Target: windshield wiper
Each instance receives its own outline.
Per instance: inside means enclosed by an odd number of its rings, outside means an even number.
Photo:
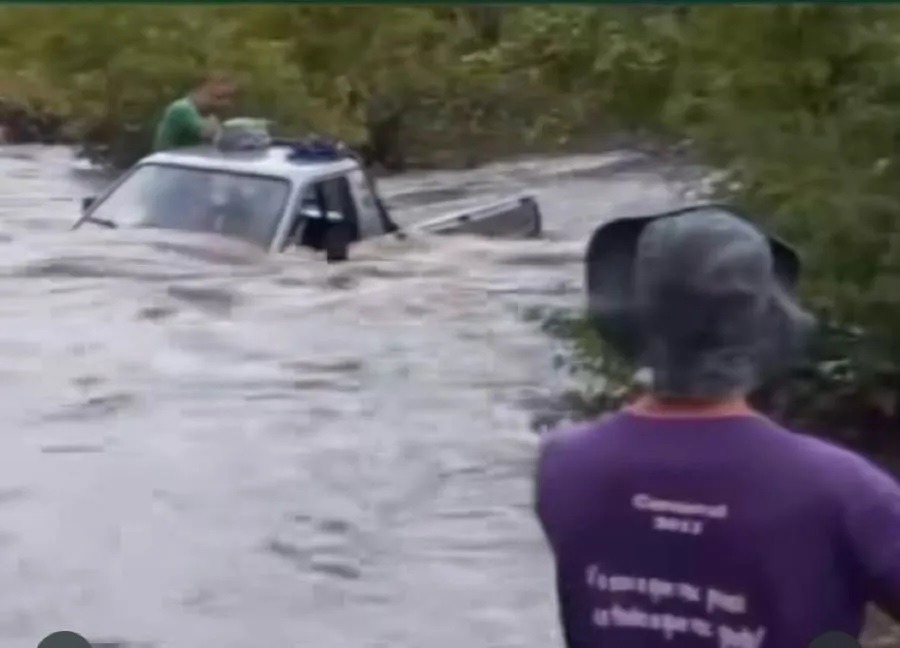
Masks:
[[[114,222],[110,220],[96,217],[88,215],[83,217],[83,222],[91,222],[109,229],[115,229],[119,226]]]

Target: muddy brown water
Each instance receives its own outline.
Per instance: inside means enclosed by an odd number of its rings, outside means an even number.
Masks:
[[[242,648],[256,646],[545,648],[559,643],[549,557],[532,514],[530,483],[536,436],[532,429],[539,403],[568,386],[553,362],[559,350],[524,313],[535,306],[577,307],[581,300],[582,254],[588,234],[603,217],[678,203],[677,189],[653,172],[625,164],[626,153],[522,161],[470,171],[409,174],[380,183],[401,224],[514,191],[536,191],[546,221],[544,241],[504,242],[457,238],[373,241],[356,249],[354,262],[337,267],[302,253],[268,258],[235,252],[225,244],[89,229],[69,232],[81,198],[106,183],[93,173],[72,171],[72,154],[62,147],[0,147],[0,338],[3,433],[0,437],[0,643],[7,648],[32,648],[52,630],[70,629],[111,647]]]

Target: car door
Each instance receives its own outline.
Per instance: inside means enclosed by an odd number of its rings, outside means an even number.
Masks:
[[[362,169],[356,169],[348,174],[349,182],[358,210],[358,226],[360,238],[364,239],[379,236],[387,233],[385,229],[385,224],[381,214],[377,200],[368,178]]]

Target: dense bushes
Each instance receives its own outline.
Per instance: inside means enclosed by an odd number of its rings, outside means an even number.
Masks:
[[[834,404],[854,403],[847,411],[877,411],[892,426],[900,405],[900,167],[895,152],[900,128],[900,14],[895,7],[830,5],[605,7],[534,6],[510,8],[316,7],[282,5],[250,7],[8,7],[0,9],[0,103],[35,106],[65,118],[70,128],[101,142],[114,140],[126,124],[150,125],[161,106],[187,89],[206,68],[230,68],[242,79],[241,113],[270,115],[286,131],[322,130],[368,146],[374,155],[399,167],[408,159],[434,159],[435,152],[472,153],[470,163],[492,154],[534,148],[546,150],[597,132],[630,131],[662,138],[689,138],[698,157],[728,172],[717,193],[741,204],[799,247],[807,267],[804,289],[809,302],[835,330],[814,373],[789,389],[811,392],[804,408],[835,419]],[[597,351],[582,329],[583,361]]]

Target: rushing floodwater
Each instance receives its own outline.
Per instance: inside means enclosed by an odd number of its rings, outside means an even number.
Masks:
[[[68,628],[112,645],[181,648],[329,647],[458,648],[462,646],[544,648],[558,643],[550,561],[532,514],[530,477],[537,436],[530,430],[536,404],[562,389],[565,378],[554,370],[554,345],[524,313],[531,305],[576,305],[581,301],[582,251],[593,225],[612,213],[651,208],[673,200],[672,189],[651,173],[602,171],[616,156],[578,157],[500,165],[472,172],[412,174],[384,181],[381,189],[402,223],[513,190],[537,191],[547,230],[546,240],[517,243],[451,238],[360,245],[352,263],[336,267],[303,255],[253,260],[206,254],[101,230],[67,231],[95,180],[71,172],[71,154],[61,148],[0,148],[0,342],[3,433],[0,437],[0,643],[6,648],[32,648],[49,632]]]

